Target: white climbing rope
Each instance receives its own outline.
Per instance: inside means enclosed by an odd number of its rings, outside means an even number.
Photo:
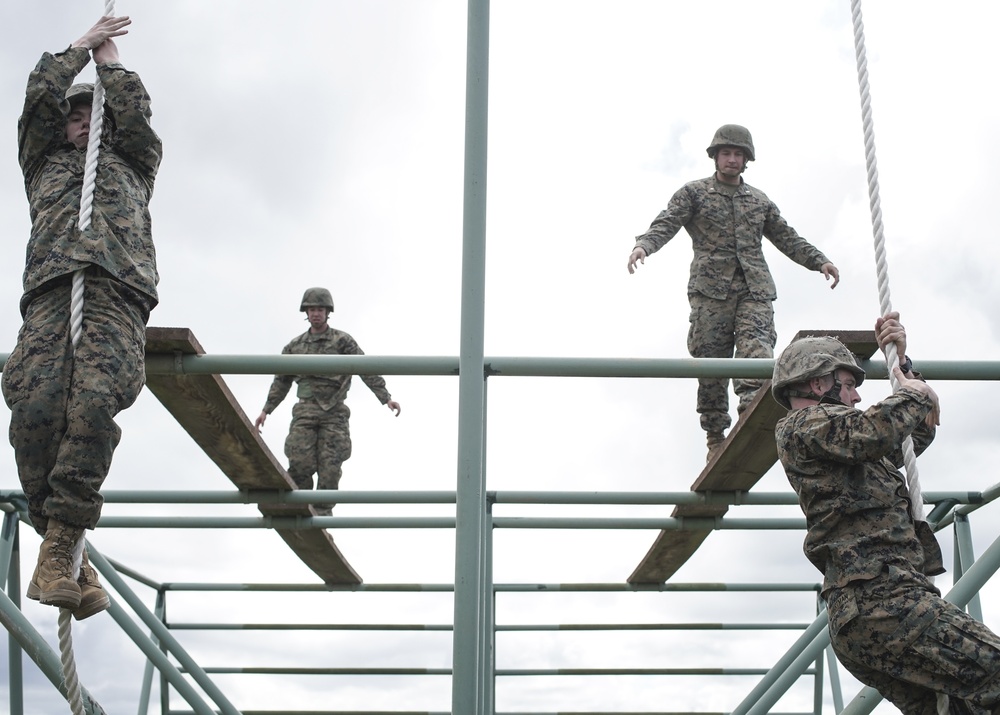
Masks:
[[[93,91],[89,138],[87,148],[78,227],[82,233],[90,226],[93,207],[99,149],[103,130],[104,106],[104,90],[98,73],[95,78]],[[71,341],[74,348],[78,345],[82,332],[84,294],[84,269],[74,272],[71,293],[70,326]],[[104,4],[104,16],[114,16],[114,0],[107,0]]]
[[[879,191],[877,164],[875,154],[874,135],[869,88],[863,24],[861,14],[860,0],[852,0],[851,5],[861,102],[870,204],[874,239],[878,288],[881,316],[892,310],[889,292],[888,275]],[[911,437],[907,436],[903,444],[904,463],[913,519],[925,521],[923,502],[915,456]],[[900,363],[894,342],[886,345],[886,360],[893,392],[901,387],[891,370]]]
[[[70,705],[73,715],[85,715],[85,711],[82,698],[81,690],[77,675],[71,640],[71,623],[72,611],[62,607],[59,612],[58,625],[58,633],[60,648],[61,661],[66,689],[67,699]]]
[[[97,73],[94,83],[90,128],[86,156],[78,228],[82,232],[90,227],[93,208],[99,150],[104,121],[104,89]],[[60,608],[58,634],[62,668],[68,699],[73,715],[86,715],[74,660],[71,628],[72,610]],[[70,335],[74,351],[82,334],[85,269],[80,269],[73,273],[70,312]],[[114,0],[107,0],[104,4],[104,16],[114,16]]]

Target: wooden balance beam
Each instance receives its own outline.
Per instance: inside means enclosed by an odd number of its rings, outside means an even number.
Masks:
[[[147,374],[147,387],[225,475],[241,490],[294,490],[295,485],[261,438],[225,383],[219,375]],[[342,555],[329,534],[324,529],[274,529],[299,558],[327,584],[358,585],[363,581]],[[206,352],[188,328],[147,328],[146,356],[163,355],[172,358],[178,354],[202,355]],[[262,504],[257,507],[265,516],[316,516],[308,504]]]
[[[787,412],[770,395],[771,381],[767,380],[730,432],[721,448],[703,470],[690,489],[695,493],[749,491],[778,460],[774,434],[775,425]],[[645,556],[627,580],[631,584],[660,584],[666,582],[694,553],[713,529],[689,528],[683,526],[679,529],[661,531]],[[792,340],[810,336],[836,336],[859,358],[868,360],[878,349],[874,331],[810,331],[798,332]],[[671,517],[720,517],[728,511],[728,505],[703,504],[676,505]]]

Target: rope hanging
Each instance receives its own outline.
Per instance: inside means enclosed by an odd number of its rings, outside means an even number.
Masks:
[[[71,619],[72,613],[69,609],[61,608],[58,619],[58,633],[60,648],[60,661],[62,666],[67,696],[73,715],[85,715],[80,685],[77,675],[71,640]]]
[[[103,131],[104,103],[105,92],[99,75],[95,76],[90,126],[81,198],[81,203],[78,227],[81,232],[89,228],[92,214],[100,143]],[[84,269],[74,272],[71,293],[70,327],[71,341],[74,348],[78,345],[82,332],[84,293]],[[114,16],[114,0],[106,0],[104,16]]]
[[[878,174],[875,154],[874,137],[863,26],[861,14],[860,0],[852,0],[851,5],[861,102],[870,204],[873,229],[881,316],[892,310],[889,292],[888,275],[879,193]],[[903,444],[903,455],[912,513],[915,520],[924,521],[923,502],[915,456],[911,437],[907,436]],[[891,369],[900,363],[894,342],[886,345],[886,361],[893,390],[898,391],[900,386]]]
[[[86,156],[78,228],[82,232],[90,228],[96,182],[97,166],[104,121],[104,90],[99,74],[95,76],[89,135]],[[71,629],[72,610],[61,608],[58,619],[58,635],[61,660],[68,701],[73,715],[86,715],[74,659]],[[71,293],[70,318],[70,336],[74,352],[82,335],[85,269],[80,269],[73,274]],[[104,16],[114,16],[114,0],[107,0],[104,4]]]

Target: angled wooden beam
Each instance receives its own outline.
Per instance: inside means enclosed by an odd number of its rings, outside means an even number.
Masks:
[[[147,386],[193,440],[232,482],[240,490],[291,490],[297,487],[263,441],[223,380],[220,375],[147,374]],[[327,584],[356,585],[363,581],[343,556],[328,533],[321,529],[274,529],[300,559]],[[206,354],[190,329],[149,327],[147,331],[146,355]],[[311,506],[304,504],[258,504],[263,515],[297,516],[316,516]]]
[[[699,493],[749,491],[778,460],[774,434],[776,424],[787,412],[770,396],[771,381],[767,380],[730,432],[720,449],[692,485],[691,490]],[[689,528],[662,530],[641,562],[628,578],[630,584],[665,583],[690,558],[713,530]],[[836,336],[860,359],[870,358],[877,349],[874,331],[838,331],[811,330],[798,332],[792,340],[810,336]],[[691,504],[675,506],[672,517],[721,517],[729,510],[727,505]]]

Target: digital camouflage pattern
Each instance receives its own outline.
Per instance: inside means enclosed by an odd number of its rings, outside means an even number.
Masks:
[[[645,234],[638,236],[635,245],[650,255],[665,245],[684,227],[692,239],[693,254],[687,291],[691,308],[691,323],[688,338],[688,350],[693,357],[734,357],[753,357],[772,358],[776,338],[771,302],[777,298],[776,288],[763,254],[762,239],[766,238],[791,259],[811,270],[818,270],[829,261],[824,254],[798,235],[785,221],[775,205],[764,193],[742,181],[739,186],[725,185],[713,176],[688,183],[676,192]],[[728,380],[700,378],[697,405],[703,430],[722,431],[729,427]],[[751,402],[761,381],[734,381],[742,410]]]
[[[284,449],[289,461],[289,475],[299,488],[312,488],[312,474],[318,474],[317,489],[337,489],[342,472],[341,466],[351,455],[349,424],[350,411],[345,402],[351,383],[352,375],[295,376],[291,375],[275,375],[263,410],[270,415],[289,392],[293,383],[297,383],[297,394],[299,401],[293,408],[291,425]],[[362,355],[363,351],[348,333],[329,327],[323,333],[315,334],[309,331],[295,338],[283,348],[282,354]],[[362,375],[361,379],[384,405],[392,399],[382,376]]]
[[[110,275],[149,296],[156,305],[158,276],[151,230],[149,203],[162,152],[161,142],[149,123],[151,118],[150,99],[139,77],[117,63],[97,65],[97,71],[106,92],[105,105],[114,119],[114,129],[102,134],[90,228],[80,233],[78,227],[86,152],[66,141],[65,130],[69,106],[64,98],[73,81],[91,59],[87,49],[72,48],[55,55],[45,53],[29,77],[23,113],[18,122],[18,157],[24,176],[32,226],[23,278],[22,316],[31,297],[48,281],[92,264],[102,267]]]
[[[828,607],[833,647],[844,665],[861,681],[875,688],[905,713],[936,714],[936,692],[950,695],[952,712],[1000,712],[1000,637],[944,600],[928,577],[944,572],[940,548],[927,522],[912,519],[906,481],[897,468],[902,462],[901,446],[907,434],[912,436],[915,450],[919,455],[933,439],[935,433],[923,421],[933,406],[930,396],[906,387],[864,411],[842,405],[822,404],[794,410],[775,426],[778,455],[808,521],[804,553],[823,575],[823,595]]]
[[[834,372],[839,369],[846,369],[854,375],[857,388],[864,384],[865,372],[858,365],[853,353],[834,336],[810,336],[795,341],[784,350],[775,364],[772,382],[772,394],[775,400],[785,408],[790,410],[790,387]]]
[[[720,127],[716,132],[710,145],[706,150],[709,157],[714,158],[719,148],[726,146],[730,146],[742,149],[748,161],[755,161],[755,153],[751,134],[745,127],[733,124],[728,124]]]
[[[292,422],[284,446],[284,452],[289,461],[288,472],[296,486],[302,489],[311,489],[313,485],[312,475],[317,474],[316,489],[338,489],[342,473],[342,464],[351,456],[352,448],[349,426],[350,409],[342,403],[326,411],[313,400],[301,400],[292,408]]]
[[[59,280],[30,303],[16,343],[2,374],[3,395],[11,411],[9,436],[33,526],[44,535],[48,517],[78,528],[95,528],[104,499],[99,494],[121,434],[113,417],[135,401],[144,383],[145,323],[149,312],[141,305],[142,295],[92,267],[85,281],[83,332],[74,354],[69,335],[71,279]]]
[[[86,151],[67,142],[65,132],[70,105],[64,98],[75,77],[91,59],[88,50],[74,47],[55,55],[45,53],[29,77],[23,111],[18,123],[18,155],[24,176],[32,226],[23,278],[24,292],[20,306],[24,322],[2,377],[3,395],[12,412],[9,435],[33,525],[43,534],[49,517],[78,528],[93,528],[98,521],[103,501],[99,493],[121,433],[113,417],[134,402],[144,383],[145,323],[156,300],[157,276],[148,205],[161,152],[161,142],[149,125],[149,98],[138,76],[116,63],[97,66],[106,94],[106,105],[116,125],[104,138],[99,155],[91,227],[80,233],[78,225]],[[86,269],[82,336],[74,354],[69,327],[72,273]]]
[[[858,680],[875,688],[906,715],[937,715],[937,693],[949,695],[949,713],[997,713],[1000,709],[1000,638],[984,625],[954,605],[939,597],[939,591],[920,573],[887,565],[879,578],[856,582],[843,589],[836,589],[827,595],[831,620],[831,641],[838,658]]]
[[[741,275],[738,270],[730,291],[724,299],[716,299],[697,294],[689,297],[691,309],[687,347],[692,357],[717,358],[755,358],[771,358],[776,338],[772,302],[753,300]],[[730,426],[728,390],[729,378],[698,378],[697,407],[702,428],[707,432],[722,432]],[[739,400],[738,412],[742,413],[753,399],[762,384],[760,380],[737,378],[732,381]]]
[[[635,246],[643,248],[648,255],[658,251],[684,227],[692,239],[693,257],[687,291],[689,295],[698,293],[714,299],[725,299],[738,269],[742,269],[751,295],[755,300],[773,300],[777,298],[776,288],[763,254],[761,238],[766,238],[793,261],[809,269],[818,271],[829,259],[820,251],[798,235],[781,216],[777,207],[763,192],[743,182],[737,187],[726,187],[712,177],[688,183],[674,194],[665,210],[660,213],[645,234],[637,237]]]

